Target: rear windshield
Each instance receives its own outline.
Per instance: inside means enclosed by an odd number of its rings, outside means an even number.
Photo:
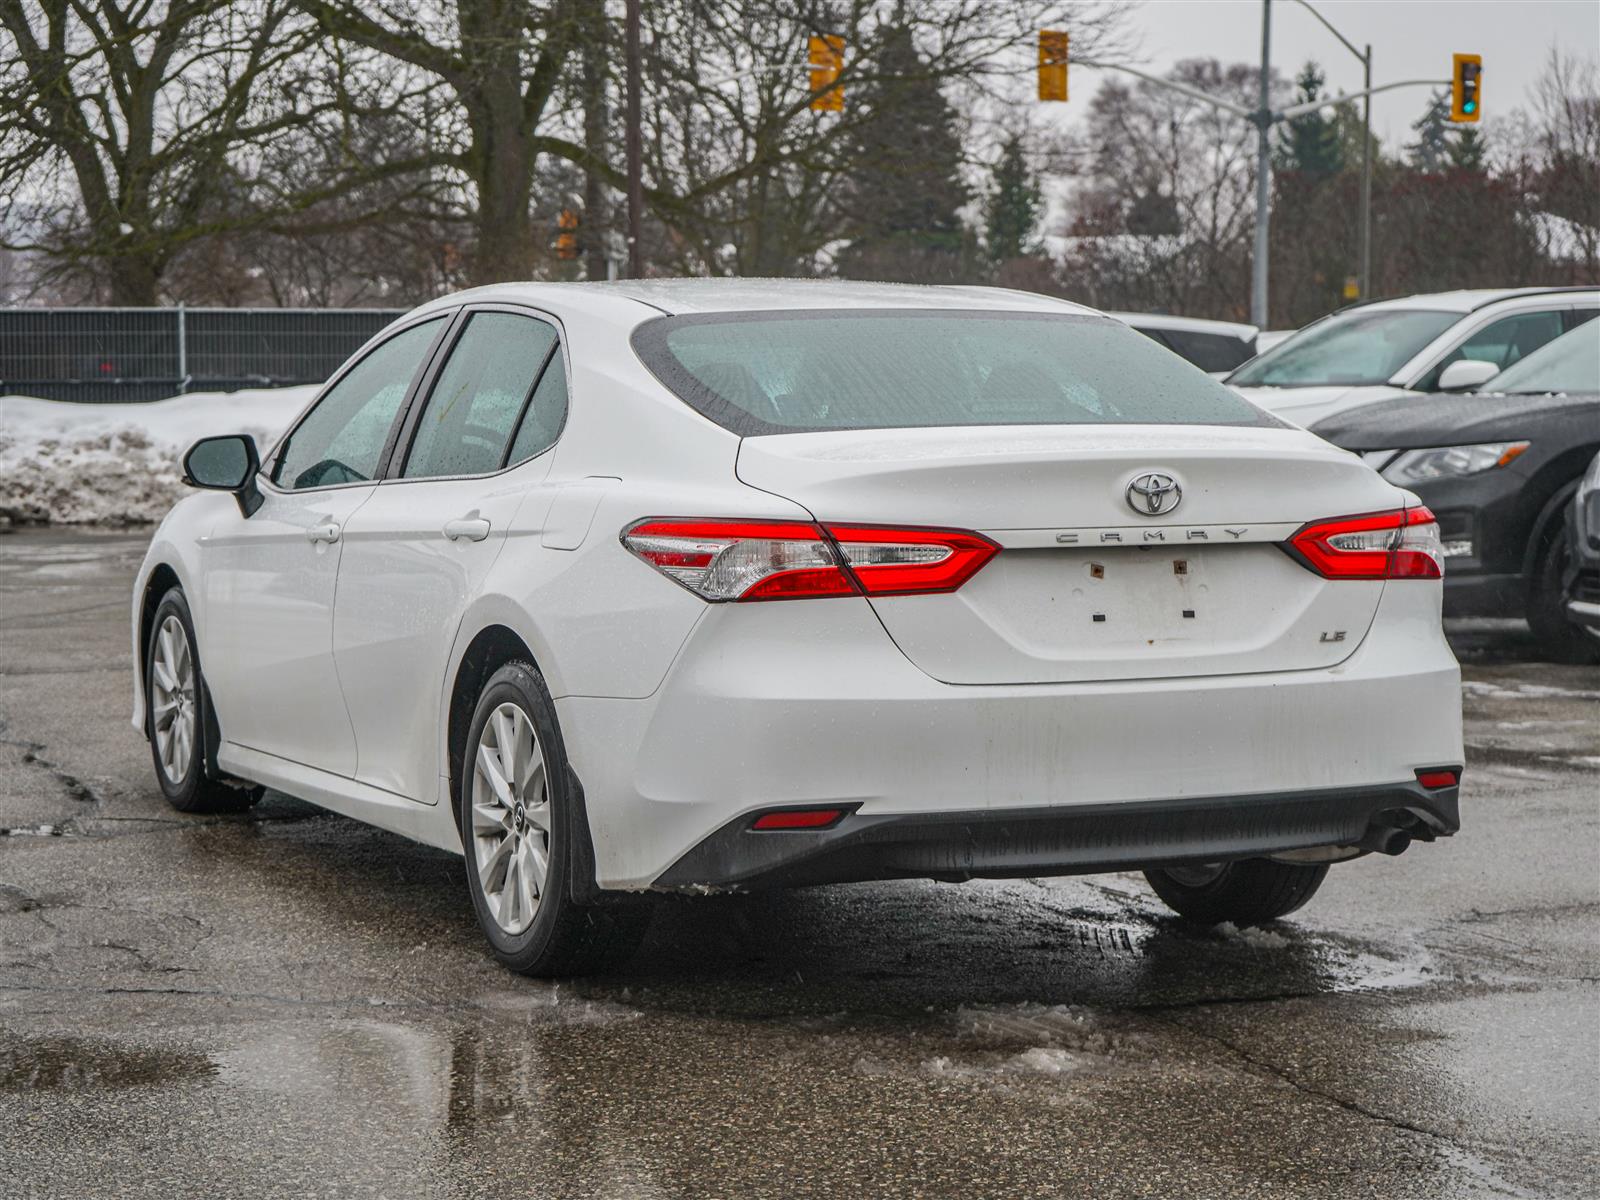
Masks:
[[[1227,372],[1233,370],[1254,356],[1253,342],[1231,335],[1170,328],[1141,327],[1134,324],[1135,329],[1154,340],[1164,343],[1188,361],[1206,372]]]
[[[631,339],[640,358],[669,389],[706,416],[739,435],[875,428],[1027,424],[1180,424],[1270,426],[1282,424],[1189,364],[1117,321],[1093,316],[929,310],[787,311],[666,317],[642,324]]]

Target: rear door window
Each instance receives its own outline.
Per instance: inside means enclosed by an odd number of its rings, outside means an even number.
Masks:
[[[517,461],[510,449],[549,364],[559,361],[557,330],[548,322],[516,313],[473,312],[455,342],[417,420],[402,476],[408,479],[479,475],[495,472]],[[542,433],[532,438],[533,454],[547,447],[554,438],[539,444]]]

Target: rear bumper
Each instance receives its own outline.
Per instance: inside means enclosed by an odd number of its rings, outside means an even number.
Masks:
[[[886,871],[926,873],[958,851],[969,826],[1013,847],[984,851],[987,871],[1015,857],[1018,871],[1087,870],[1145,863],[1164,855],[1226,857],[1252,854],[1286,836],[1302,845],[1337,843],[1364,819],[1368,794],[1392,808],[1396,789],[1414,787],[1416,769],[1462,762],[1459,669],[1441,633],[1437,585],[1400,583],[1387,586],[1366,639],[1345,662],[1328,669],[1095,683],[963,686],[940,683],[913,666],[889,639],[864,600],[714,606],[706,612],[655,695],[640,700],[566,696],[556,702],[570,761],[584,787],[601,888],[725,886],[726,871],[695,878],[696,848],[757,812],[780,806],[845,807],[855,811],[838,830],[882,829],[863,845],[933,842],[955,829],[957,849],[874,851],[847,870],[845,859],[827,869],[835,878],[865,869],[878,854]],[[1193,813],[1337,793],[1358,797],[1343,815],[1306,815],[1307,830],[1282,813],[1213,820]],[[1152,802],[1177,806],[1189,815],[1166,822],[1130,816],[1105,853],[1083,829],[1113,806],[1133,812]],[[1036,812],[1043,823],[1015,839],[1019,812]],[[942,827],[940,836],[912,835],[921,826]],[[890,833],[889,816],[909,818]]]
[[[657,880],[655,887],[671,890],[726,888],[744,890],[901,877],[964,881],[969,879],[1067,875],[1245,858],[1316,847],[1360,845],[1384,829],[1411,829],[1427,841],[1459,830],[1458,788],[1427,791],[1415,783],[1385,788],[1333,789],[1286,795],[1255,795],[1025,809],[918,814],[850,814],[827,830],[754,831],[749,816],[734,819],[690,850]]]

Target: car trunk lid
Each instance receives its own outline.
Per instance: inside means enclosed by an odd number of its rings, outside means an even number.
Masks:
[[[1191,676],[1323,668],[1347,659],[1367,632],[1384,584],[1378,580],[1325,580],[1283,552],[1280,544],[1307,521],[1400,507],[1404,496],[1356,459],[1299,430],[1226,426],[985,427],[869,430],[751,437],[742,441],[737,468],[741,481],[796,501],[823,523],[867,523],[958,528],[984,533],[1003,551],[956,592],[871,598],[885,630],[912,662],[934,678],[954,684],[1044,683]],[[1154,514],[1131,507],[1129,484],[1151,474],[1170,477],[1182,491],[1176,507]]]

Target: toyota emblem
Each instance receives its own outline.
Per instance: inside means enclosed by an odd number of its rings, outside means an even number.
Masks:
[[[1159,472],[1146,472],[1135,477],[1127,486],[1126,499],[1131,508],[1142,515],[1152,516],[1163,515],[1176,509],[1182,498],[1182,488],[1171,475]]]

